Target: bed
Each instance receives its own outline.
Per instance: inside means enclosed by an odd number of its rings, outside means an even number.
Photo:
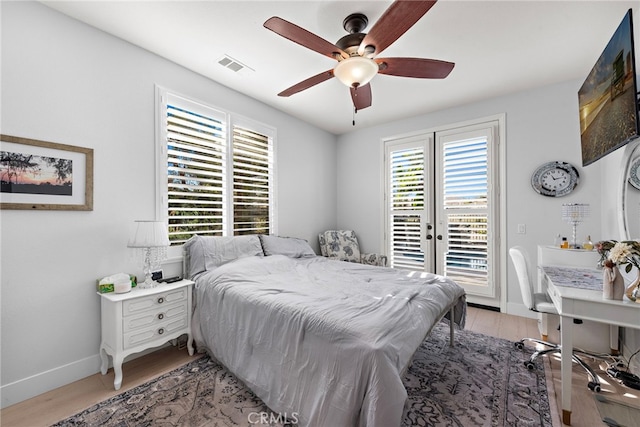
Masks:
[[[436,323],[453,311],[456,324],[463,328],[466,310],[464,289],[448,278],[426,273],[410,273],[393,269],[332,260],[316,255],[305,240],[268,236],[204,237],[195,235],[184,245],[185,273],[195,281],[192,327],[198,351],[205,351],[228,368],[276,413],[296,421],[302,426],[400,426],[406,394],[401,377],[410,364],[414,353]]]

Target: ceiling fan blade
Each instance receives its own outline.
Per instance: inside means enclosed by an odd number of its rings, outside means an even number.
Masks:
[[[373,60],[379,64],[379,73],[383,74],[406,77],[440,79],[447,77],[456,64],[451,62],[429,59],[399,57],[401,58],[377,58]]]
[[[288,97],[294,94],[307,89],[334,77],[333,70],[328,70],[311,77],[296,84],[278,94],[278,96],[284,97]]]
[[[296,43],[336,60],[336,56],[341,56],[348,59],[349,55],[341,49],[328,41],[290,22],[278,17],[273,17],[264,22],[264,27]]]
[[[351,95],[356,112],[367,107],[371,106],[372,102],[372,94],[370,85],[369,83],[365,85],[357,88],[351,87],[350,90]]]
[[[410,28],[435,4],[437,0],[429,1],[396,0],[385,12],[375,24],[364,38],[358,49],[358,55],[364,55],[365,51],[365,47],[370,45],[375,47],[373,55],[377,55],[394,42]]]

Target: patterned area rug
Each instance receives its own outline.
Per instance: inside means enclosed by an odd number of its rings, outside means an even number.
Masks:
[[[449,329],[447,324],[441,322],[434,329],[426,341],[420,346],[404,379],[408,397],[402,422],[402,426],[553,426],[543,362],[539,359],[537,369],[528,372],[523,362],[531,350],[517,351],[512,342],[468,331],[456,331],[455,347],[449,347],[448,340]],[[112,427],[169,426],[270,426],[295,425],[291,416],[275,414],[233,375],[216,362],[205,356],[149,382],[100,403],[54,425],[57,426],[108,426]]]

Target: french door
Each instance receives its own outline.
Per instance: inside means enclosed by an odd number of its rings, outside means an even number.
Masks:
[[[499,306],[498,271],[498,193],[497,167],[498,121],[481,123],[385,141],[385,190],[386,220],[385,245],[391,267],[419,272],[432,272],[448,276],[464,287],[471,301],[475,298],[484,305]]]
[[[385,202],[388,210],[386,231],[389,265],[394,268],[418,271],[434,271],[434,266],[432,261],[435,247],[427,242],[433,240],[434,199],[431,194],[433,184],[430,169],[433,163],[434,151],[433,133],[415,137],[385,142],[386,184]]]

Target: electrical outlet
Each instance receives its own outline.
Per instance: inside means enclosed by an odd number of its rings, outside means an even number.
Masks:
[[[517,233],[520,234],[526,234],[526,224],[518,224],[517,229]]]

